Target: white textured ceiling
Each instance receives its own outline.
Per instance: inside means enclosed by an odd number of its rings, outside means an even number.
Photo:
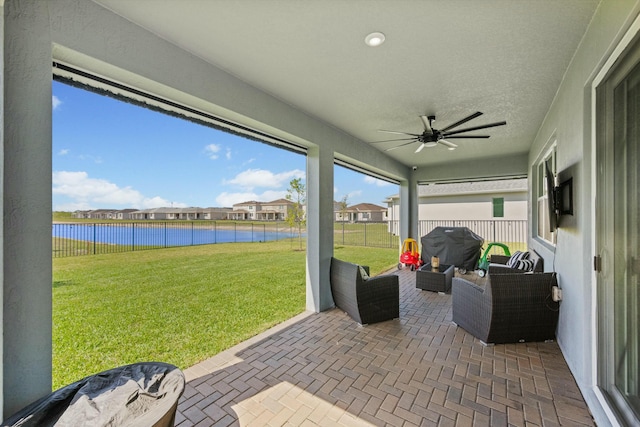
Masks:
[[[424,165],[527,152],[548,109],[576,49],[600,0],[273,0],[94,0],[105,7],[260,89],[366,142],[389,139],[391,135],[377,132],[382,129],[422,133],[421,114],[436,114],[435,127],[440,129],[476,111],[485,114],[467,123],[465,127],[506,120],[508,125],[476,133],[492,135],[487,140],[458,139],[459,148],[451,152],[440,146],[414,154],[417,144],[389,151],[389,155],[408,165]],[[364,37],[375,30],[386,34],[386,43],[373,49],[364,44]],[[394,143],[375,144],[380,149],[392,147]]]

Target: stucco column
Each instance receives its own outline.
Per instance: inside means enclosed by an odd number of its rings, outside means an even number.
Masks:
[[[419,215],[418,200],[418,186],[415,171],[411,171],[409,180],[403,181],[400,184],[400,210],[399,214],[400,224],[400,234],[401,242],[408,238],[413,238],[419,241],[419,237],[418,219]]]
[[[1,199],[3,207],[2,228],[2,356],[3,419],[27,404],[51,391],[52,355],[52,273],[51,250],[51,200],[52,100],[51,43],[47,2],[8,0],[4,2],[3,47],[3,77],[2,140],[3,150]]]
[[[319,312],[330,308],[334,305],[329,281],[330,261],[333,251],[333,225],[334,221],[333,213],[334,163],[332,150],[317,146],[307,150],[307,174],[306,178],[307,198],[307,236],[306,279],[306,308],[311,311]]]

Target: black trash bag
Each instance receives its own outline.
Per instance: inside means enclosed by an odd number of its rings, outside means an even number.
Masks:
[[[422,251],[421,258],[425,264],[431,264],[431,257],[438,256],[440,264],[453,265],[457,268],[472,271],[477,269],[482,247],[484,243],[484,239],[466,227],[436,227],[429,233],[421,238]]]
[[[24,408],[3,422],[1,427],[62,426],[151,426],[155,427],[174,426],[176,412],[178,401],[184,390],[185,380],[183,373],[175,366],[159,362],[144,362],[119,367],[90,376],[57,390]]]

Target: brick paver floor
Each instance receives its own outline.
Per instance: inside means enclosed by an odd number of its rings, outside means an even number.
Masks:
[[[451,323],[451,296],[415,289],[415,273],[405,270],[395,273],[400,275],[400,319],[360,327],[343,312],[335,309],[320,313],[304,313],[260,335],[184,371],[188,382],[176,415],[176,426],[539,426],[594,426],[593,421],[577,386],[556,343],[527,343],[487,346]]]

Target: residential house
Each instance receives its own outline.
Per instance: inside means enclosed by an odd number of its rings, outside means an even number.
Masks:
[[[260,209],[256,213],[256,219],[260,220],[271,221],[282,221],[286,220],[289,211],[294,204],[290,201],[286,199],[279,199],[269,202],[264,202],[260,204]]]
[[[431,183],[418,186],[419,220],[490,220],[494,219],[507,220],[527,220],[527,191],[528,185],[526,177],[521,179],[497,180],[450,183]],[[388,207],[388,216],[391,220],[399,218],[400,198],[398,193],[385,200]]]
[[[197,207],[181,208],[173,208],[162,207],[158,208],[153,208],[135,211],[129,214],[131,219],[142,220],[208,220],[225,219],[230,209],[228,208],[201,208]]]
[[[339,210],[334,212],[336,222],[381,222],[387,220],[387,209],[381,206],[369,203],[361,203],[355,205],[349,206],[344,210]]]
[[[227,219],[234,220],[252,220],[257,219],[257,213],[261,208],[261,202],[255,201],[248,201],[235,204],[232,207],[232,211],[227,213]]]
[[[294,203],[286,199],[278,199],[270,202],[266,202],[250,201],[234,204],[232,209],[233,210],[227,213],[227,218],[233,220],[248,220],[271,221],[285,221],[289,212]]]
[[[114,220],[115,219],[122,220],[126,220],[131,219],[131,214],[137,210],[135,209],[123,209],[115,212]]]
[[[418,184],[527,177],[528,247],[541,255],[546,270],[556,272],[563,295],[556,336],[559,347],[597,426],[640,425],[640,328],[637,279],[638,244],[638,127],[640,8],[639,0],[435,1],[377,1],[372,8],[355,1],[334,2],[329,9],[325,2],[222,2],[82,0],[3,0],[0,5],[2,132],[3,231],[2,373],[0,403],[5,417],[51,391],[52,355],[51,277],[52,77],[192,119],[304,154],[307,161],[306,309],[313,313],[334,307],[329,281],[333,242],[334,164],[339,164],[396,182],[400,187],[399,238],[417,237],[419,217]],[[560,229],[553,228],[546,177],[553,175],[561,182],[573,179],[573,213],[560,216]],[[461,130],[496,124],[462,137],[433,141],[437,129]],[[478,406],[493,414],[496,409],[472,403],[459,418],[470,424],[484,416]],[[438,384],[451,392],[469,391],[457,374]],[[533,383],[514,383],[525,396],[549,391]],[[374,47],[366,33],[387,32],[384,44]],[[403,147],[378,130],[400,131]],[[506,425],[512,400],[506,399],[499,421]],[[419,115],[436,115],[436,120],[429,129]],[[513,423],[540,423],[548,420],[523,417]],[[472,339],[462,331],[455,330],[456,341]],[[436,413],[442,423],[455,424],[456,420]],[[564,406],[566,402],[548,401],[548,406]],[[521,347],[497,346],[489,352]]]
[[[75,218],[90,219],[102,219],[100,220],[109,219],[117,219],[119,212],[118,210],[110,209],[97,209],[93,210],[75,211],[71,216]]]
[[[214,207],[210,207],[208,208],[204,208],[202,213],[203,217],[202,219],[211,220],[222,220],[227,218],[227,213],[232,210],[232,208],[224,207],[220,208]]]

